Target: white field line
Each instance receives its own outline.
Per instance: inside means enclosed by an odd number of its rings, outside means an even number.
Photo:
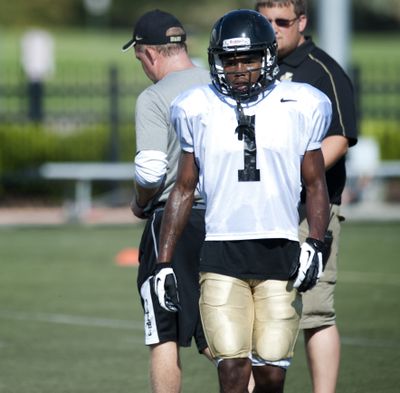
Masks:
[[[100,328],[125,329],[143,332],[143,323],[135,321],[110,319],[80,316],[64,314],[38,313],[20,312],[5,310],[0,310],[0,319],[7,320],[12,320],[36,322],[41,322],[59,324],[63,324],[75,326],[82,326]],[[358,347],[387,348],[400,348],[400,341],[395,340],[372,339],[360,337],[349,337],[341,336],[341,341],[343,345]],[[302,341],[302,335],[299,336],[299,341]]]
[[[0,310],[0,319],[18,320],[25,321],[42,322],[80,326],[107,328],[132,330],[143,331],[143,322],[124,320],[101,318],[63,314],[43,313],[18,312],[6,310]]]
[[[400,274],[394,274],[374,272],[345,271],[339,268],[338,277],[338,282],[349,283],[361,283],[379,285],[385,285],[400,286]]]
[[[381,348],[387,348],[400,349],[400,341],[394,340],[374,339],[370,339],[359,337],[341,337],[341,341],[342,345],[362,347]]]
[[[360,347],[363,348],[367,347],[372,348],[379,348],[383,349],[387,348],[400,349],[400,340],[395,340],[397,339],[392,340],[376,339],[359,337],[355,337],[343,336],[341,334],[340,338],[342,346]],[[298,342],[304,343],[304,338],[302,334],[299,334],[298,338]]]

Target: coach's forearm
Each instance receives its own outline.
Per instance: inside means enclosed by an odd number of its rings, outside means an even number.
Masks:
[[[135,183],[134,186],[135,189],[133,198],[130,205],[131,210],[135,216],[142,219],[147,218],[144,212],[146,207],[153,198],[158,192],[160,188],[145,189],[141,187]]]
[[[136,203],[141,207],[145,207],[152,199],[158,192],[161,186],[157,186],[152,188],[145,188],[141,186],[137,183],[135,181],[135,195]]]

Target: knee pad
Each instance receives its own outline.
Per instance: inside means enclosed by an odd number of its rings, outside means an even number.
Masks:
[[[260,358],[273,362],[279,361],[283,359],[290,358],[293,356],[293,351],[298,333],[298,328],[294,326],[294,329],[284,329],[277,327],[268,329],[256,339],[254,349]]]

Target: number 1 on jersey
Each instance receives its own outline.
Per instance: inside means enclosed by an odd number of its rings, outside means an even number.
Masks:
[[[244,149],[244,169],[238,170],[238,182],[255,181],[260,181],[260,170],[256,166],[256,156],[257,152],[255,136],[255,115],[251,116],[243,116],[244,123],[239,124],[236,130],[239,140],[242,140],[244,135],[244,141],[243,145]]]

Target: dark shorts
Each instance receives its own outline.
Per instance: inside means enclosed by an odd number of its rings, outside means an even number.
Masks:
[[[188,223],[177,244],[172,262],[177,279],[181,306],[182,310],[178,313],[168,312],[161,308],[154,292],[152,276],[157,259],[159,234],[163,209],[157,209],[147,221],[142,237],[139,250],[139,267],[137,283],[145,316],[145,345],[151,345],[169,341],[177,342],[179,346],[186,347],[190,346],[193,337],[200,352],[207,347],[206,342],[201,324],[198,304],[200,291],[199,286],[199,264],[200,252],[205,235],[204,220],[204,209],[193,207]]]

